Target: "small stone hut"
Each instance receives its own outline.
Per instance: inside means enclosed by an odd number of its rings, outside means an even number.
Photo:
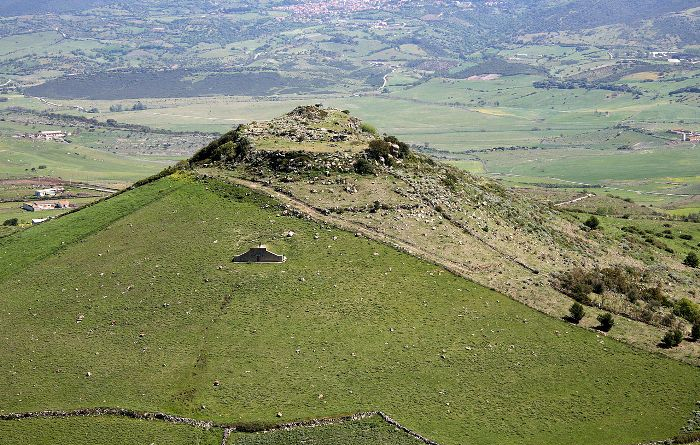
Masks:
[[[259,245],[261,246],[252,248],[247,252],[233,258],[233,263],[283,263],[286,261],[286,257],[282,255],[278,255],[269,251],[265,245]]]

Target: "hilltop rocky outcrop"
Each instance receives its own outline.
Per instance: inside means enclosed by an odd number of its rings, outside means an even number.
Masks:
[[[373,139],[373,134],[363,131],[361,120],[350,115],[346,112],[337,109],[325,108],[321,105],[300,106],[282,116],[263,122],[253,122],[244,126],[241,130],[244,135],[260,142],[265,141],[276,141],[280,145],[308,142],[326,142],[330,143],[351,142],[368,142]]]

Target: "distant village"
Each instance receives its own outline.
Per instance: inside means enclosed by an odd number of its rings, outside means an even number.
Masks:
[[[692,131],[680,129],[670,130],[670,133],[680,136],[682,142],[700,142],[700,132],[696,131]]]
[[[66,142],[66,138],[73,134],[69,132],[59,131],[41,131],[37,133],[22,134],[18,134],[13,137],[21,139],[27,139],[49,141]]]

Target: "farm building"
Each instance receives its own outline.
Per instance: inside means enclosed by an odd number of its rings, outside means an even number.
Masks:
[[[35,212],[33,211],[49,210],[69,208],[70,206],[70,202],[65,200],[58,201],[38,201],[25,203],[21,206],[25,210]]]
[[[267,250],[267,246],[261,245],[257,247],[252,248],[247,252],[233,258],[233,263],[282,263],[286,261],[286,256],[278,255]]]
[[[64,189],[59,187],[55,187],[57,188],[52,188],[37,190],[34,193],[36,197],[42,197],[55,196],[60,193],[64,193]]]
[[[695,132],[687,130],[680,129],[670,130],[670,132],[674,134],[680,135],[683,142],[700,142],[700,132]]]

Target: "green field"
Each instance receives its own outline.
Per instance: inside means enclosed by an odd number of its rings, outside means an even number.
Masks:
[[[79,145],[54,142],[32,141],[10,138],[0,138],[0,178],[18,178],[38,176],[47,176],[90,183],[118,186],[127,185],[156,172],[172,161],[154,160],[132,157],[124,157]]]
[[[385,411],[405,426],[443,444],[600,444],[641,442],[675,436],[693,411],[700,380],[699,369],[636,349],[538,313],[506,297],[378,243],[308,221],[281,216],[275,203],[239,187],[177,175],[111,198],[105,202],[0,240],[0,293],[4,310],[0,316],[0,337],[7,339],[0,356],[5,371],[0,377],[5,393],[0,409],[5,412],[102,406],[161,411],[221,422],[282,422],[375,410]],[[283,265],[233,265],[230,258],[261,242],[289,258]]]
[[[360,421],[331,426],[325,426],[310,428],[302,428],[289,431],[279,431],[262,434],[251,434],[235,433],[229,438],[228,445],[269,445],[302,444],[353,445],[419,445],[424,443],[413,438],[375,417]]]

